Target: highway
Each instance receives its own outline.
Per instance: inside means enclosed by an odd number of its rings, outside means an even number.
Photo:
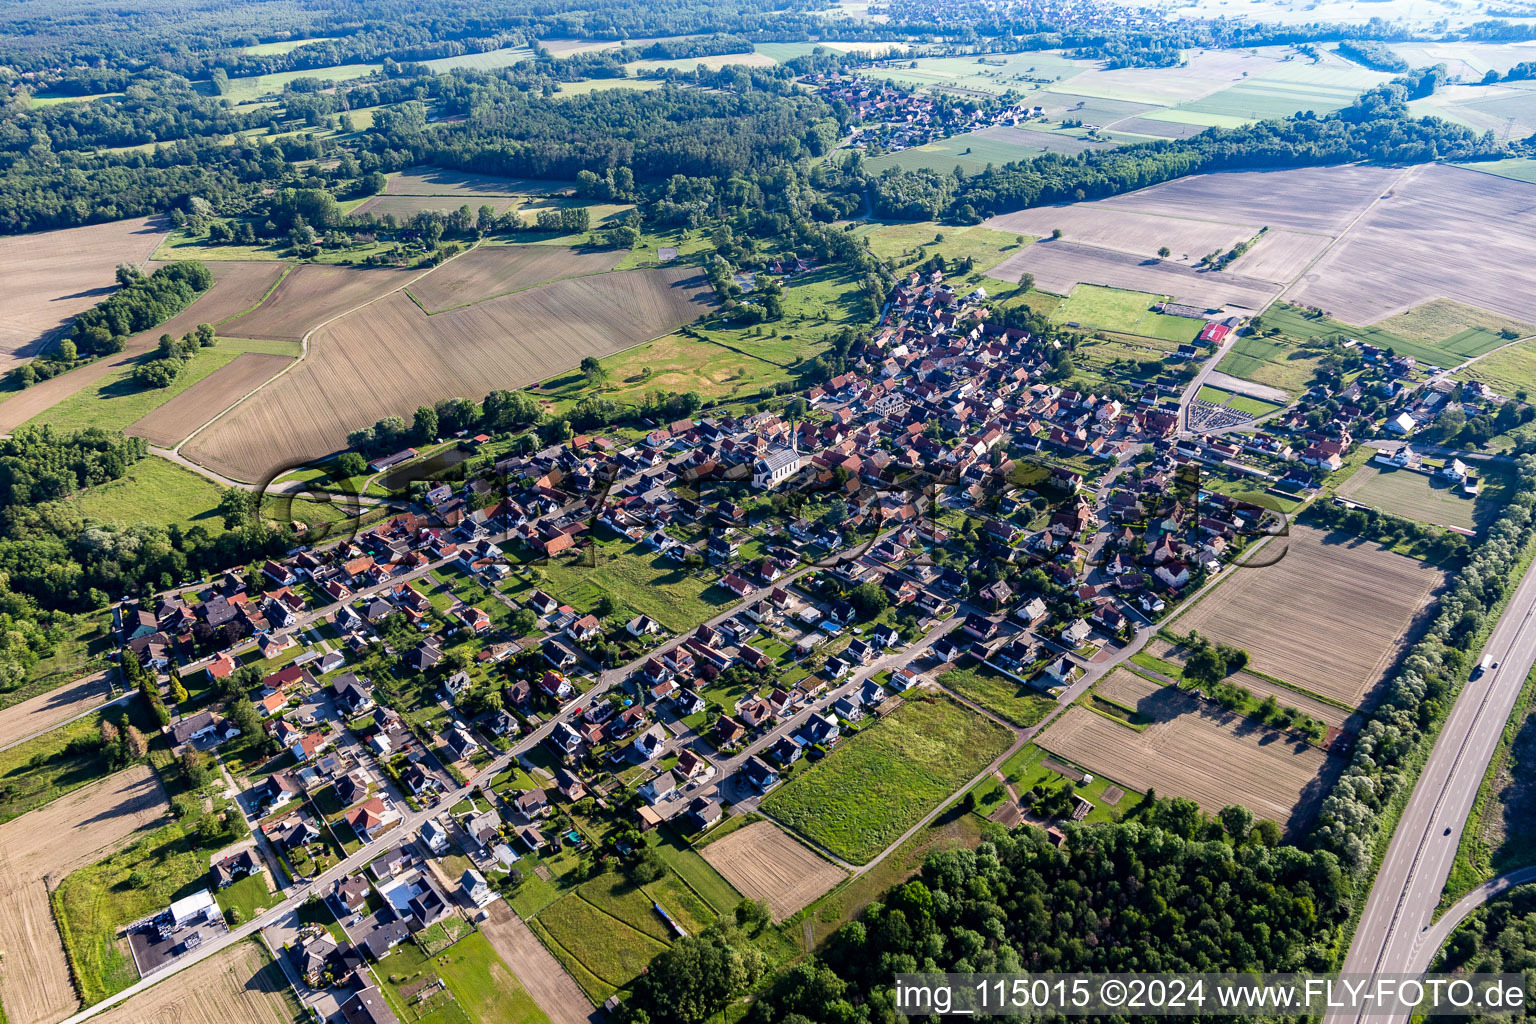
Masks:
[[[1394,834],[1372,888],[1343,967],[1345,973],[1406,974],[1426,970],[1445,935],[1431,924],[1478,790],[1526,678],[1536,659],[1536,570],[1527,571],[1478,657],[1491,656],[1497,666],[1464,686],[1436,742]],[[1364,1015],[1336,1014],[1328,1018],[1329,1024],[1343,1024],[1362,1019]],[[1372,1021],[1403,1020],[1407,1017],[1372,1016]]]

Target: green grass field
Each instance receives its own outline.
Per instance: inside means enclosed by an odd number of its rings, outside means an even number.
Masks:
[[[822,762],[792,778],[762,803],[764,813],[782,821],[841,858],[857,864],[869,861],[1008,747],[1011,737],[1010,731],[946,697],[912,698],[888,718],[845,741]]]
[[[8,707],[85,675],[89,671],[105,667],[107,654],[117,648],[114,640],[109,634],[110,620],[103,612],[74,615],[59,613],[54,617],[54,628],[59,636],[53,642],[52,653],[39,659],[19,678],[0,690],[0,709]]]
[[[1264,415],[1282,408],[1280,404],[1266,401],[1212,386],[1202,386],[1197,396],[1199,400],[1247,413],[1256,417]]]
[[[1338,490],[1340,496],[1391,514],[1433,525],[1475,529],[1482,499],[1463,498],[1458,491],[1422,473],[1370,464],[1360,467]]]
[[[1536,395],[1536,340],[1526,340],[1491,353],[1456,375],[1456,379],[1481,381],[1501,394],[1511,396],[1520,391]]]
[[[133,382],[133,365],[113,370],[94,384],[85,387],[29,420],[26,425],[50,425],[62,430],[79,430],[91,425],[120,431],[181,394],[190,387],[247,352],[298,356],[298,343],[239,339],[221,339],[216,346],[198,350],[175,381],[167,388],[144,388]]]
[[[340,37],[324,36],[313,37],[258,44],[244,48],[242,52],[251,56],[269,56],[284,55],[305,45],[333,40]]]
[[[124,989],[139,979],[130,954],[117,942],[117,930],[206,885],[210,851],[196,845],[195,822],[175,822],[144,837],[109,858],[71,873],[52,894],[55,916],[81,999],[88,1006]]]
[[[436,74],[443,74],[458,68],[463,68],[475,71],[488,71],[512,66],[533,57],[533,51],[527,47],[508,47],[479,53],[472,53],[451,57],[433,59],[422,62]]]
[[[569,968],[576,967],[571,973],[595,1003],[600,1004],[639,975],[666,944],[635,928],[620,918],[606,912],[576,893],[570,893],[544,909],[534,920],[535,929],[542,929],[552,942],[551,951]]]
[[[128,474],[118,480],[96,486],[81,492],[72,500],[82,515],[91,520],[127,526],[142,522],[166,526],[178,524],[184,527],[200,526],[212,534],[224,533],[223,519],[215,511],[224,491],[219,485],[196,473],[154,455],[148,455],[130,467]]]
[[[972,276],[981,275],[1035,239],[1026,235],[1021,246],[1017,235],[981,227],[953,227],[930,222],[890,224],[873,223],[855,228],[854,233],[867,238],[870,250],[898,271],[936,255],[941,255],[950,262],[973,259]]]
[[[658,553],[626,540],[598,541],[596,545],[596,570],[583,564],[584,559],[565,560],[541,567],[548,593],[582,611],[588,611],[606,594],[638,614],[647,614],[675,634],[692,628],[713,617],[736,600],[730,592],[661,557]]]
[[[656,837],[653,846],[661,857],[693,891],[703,898],[714,912],[722,915],[731,913],[743,897],[737,890],[691,847],[684,842],[668,827],[664,827],[651,834]]]
[[[984,137],[974,133],[964,133],[915,147],[874,157],[865,161],[865,167],[874,175],[891,166],[907,171],[925,169],[947,172],[959,167],[966,176],[980,173],[990,164],[997,166],[1037,156],[1050,151],[1047,146],[1026,146]]]
[[[357,63],[320,68],[229,79],[228,90],[221,97],[232,105],[254,101],[263,96],[281,92],[287,83],[302,78],[313,78],[329,84],[363,78],[378,73],[382,68],[381,64]]]
[[[1463,164],[1459,165],[1469,169],[1529,183],[1536,183],[1536,158],[1515,157],[1498,160]]]
[[[1057,705],[1054,699],[997,671],[986,664],[968,658],[964,666],[951,671],[938,678],[940,684],[1022,728],[1033,726],[1043,719]]]
[[[1156,312],[1151,308],[1161,298],[1152,294],[1093,285],[1082,284],[1076,287],[1058,309],[1054,319],[1060,323],[1076,323],[1089,327],[1160,339],[1173,343],[1191,343],[1199,332],[1196,322],[1190,319]]]

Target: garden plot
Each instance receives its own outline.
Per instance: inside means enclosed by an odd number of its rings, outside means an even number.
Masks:
[[[747,898],[767,901],[776,922],[784,920],[843,880],[845,872],[793,838],[772,822],[760,821],[746,826],[701,849],[703,858]]]
[[[138,265],[148,258],[166,236],[166,224],[159,218],[138,218],[116,222],[0,238],[0,277],[7,285],[0,299],[0,372],[36,354],[79,313],[96,304],[116,289],[115,268],[120,262]]]
[[[1246,649],[1252,669],[1345,704],[1358,707],[1375,688],[1407,640],[1418,614],[1444,579],[1441,572],[1417,560],[1394,553],[1374,543],[1348,538],[1340,540],[1316,528],[1292,525],[1290,535],[1269,541],[1257,561],[1262,567],[1229,570],[1229,577],[1171,624],[1176,633],[1195,631],[1217,642]]]
[[[143,354],[156,347],[162,333],[180,337],[202,323],[217,325],[256,307],[278,282],[290,265],[274,261],[211,261],[206,264],[214,279],[214,284],[187,308],[160,326],[130,337],[124,351],[98,360],[36,384],[0,403],[0,431],[10,431],[115,373],[127,374]],[[144,269],[149,270],[160,264],[151,264]]]
[[[282,355],[247,352],[192,386],[178,396],[127,427],[125,433],[144,438],[154,445],[173,448],[177,443],[293,362],[292,358]]]
[[[1226,272],[1202,272],[1177,263],[1143,258],[1116,251],[1063,240],[1028,246],[991,271],[991,276],[1008,281],[1020,281],[1024,273],[1034,274],[1037,288],[1065,295],[1079,284],[1095,284],[1174,297],[1177,302],[1209,308],[1233,307],[1256,312],[1268,305],[1276,291],[1274,284]]]
[[[1303,829],[1343,763],[1312,747],[1202,701],[1172,686],[1163,686],[1129,673],[1118,673],[1113,686],[1113,699],[1131,709],[1147,725],[1136,729],[1080,705],[1068,709],[1037,741],[1042,748],[1099,774],[1136,788],[1193,799],[1210,813],[1235,802],[1296,832]]]
[[[302,363],[246,400],[187,444],[182,453],[219,472],[247,481],[261,480],[275,470],[304,463],[345,447],[348,433],[388,415],[409,417],[417,407],[460,395],[477,400],[493,389],[521,387],[575,367],[585,355],[605,356],[667,333],[699,316],[713,301],[706,283],[693,267],[672,267],[660,270],[611,273],[557,282],[429,316],[401,290],[348,314],[316,333]],[[372,287],[385,288],[402,277],[390,276]],[[304,321],[289,313],[286,324],[294,329]]]
[[[1294,301],[1320,307],[1350,323],[1369,324],[1433,298],[1443,297],[1528,322],[1536,320],[1536,292],[1529,287],[1529,268],[1536,257],[1536,233],[1531,232],[1531,210],[1536,204],[1536,185],[1432,163],[1410,169],[1385,197],[1359,219],[1342,239],[1287,293]]]
[[[91,863],[108,848],[115,848],[135,833],[159,824],[168,805],[155,773],[143,764],[82,788],[0,826],[0,948],[5,954],[0,963],[0,1006],[11,1024],[50,1024],[72,1013],[79,1004],[49,902],[49,888],[76,869]]]

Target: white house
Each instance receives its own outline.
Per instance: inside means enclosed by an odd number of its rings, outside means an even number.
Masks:
[[[757,459],[753,465],[753,486],[758,489],[772,489],[798,472],[803,463],[800,453],[795,448],[785,448],[773,451]]]
[[[470,868],[465,871],[461,879],[461,886],[465,894],[475,906],[483,908],[496,899],[497,895],[491,888],[484,877],[477,870]]]
[[[1386,429],[1396,434],[1405,435],[1411,433],[1417,426],[1416,421],[1405,411],[1387,420]]]

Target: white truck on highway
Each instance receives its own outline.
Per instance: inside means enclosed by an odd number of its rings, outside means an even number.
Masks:
[[[1489,669],[1497,667],[1497,663],[1493,660],[1491,655],[1485,655],[1470,675],[1470,679],[1476,679],[1480,677]]]

